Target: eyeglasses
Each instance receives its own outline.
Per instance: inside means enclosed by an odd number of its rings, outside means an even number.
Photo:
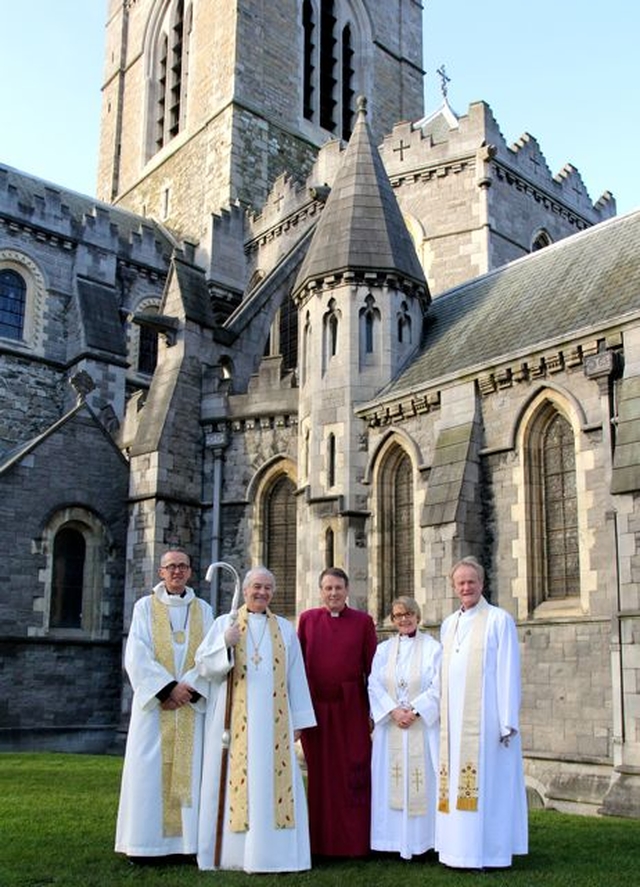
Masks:
[[[393,621],[400,621],[404,619],[410,619],[414,618],[416,614],[408,612],[404,612],[400,613],[393,613],[391,617]]]
[[[175,564],[172,563],[168,564],[162,565],[161,569],[169,571],[184,572],[190,569],[190,564],[184,563],[179,563]]]

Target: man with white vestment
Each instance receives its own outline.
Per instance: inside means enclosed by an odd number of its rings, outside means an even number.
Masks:
[[[178,855],[194,856],[196,852],[204,715],[209,684],[195,670],[195,653],[212,622],[212,612],[208,603],[196,597],[194,590],[187,585],[191,572],[190,558],[183,550],[173,549],[163,554],[159,571],[162,581],[136,602],[125,650],[125,667],[134,692],[124,762],[116,834],[115,850],[137,860]]]
[[[442,626],[443,662],[442,668],[439,797],[436,825],[436,847],[441,863],[451,867],[474,869],[506,868],[512,864],[512,855],[528,853],[527,807],[519,729],[520,688],[520,666],[517,631],[512,617],[505,611],[489,604],[483,596],[484,570],[474,558],[465,558],[453,568],[451,576],[454,589],[461,603],[460,609],[445,619]]]
[[[202,869],[242,869],[247,872],[285,872],[309,869],[311,865],[307,806],[303,782],[294,746],[300,730],[316,724],[299,643],[292,623],[268,610],[275,588],[274,576],[262,566],[248,572],[243,584],[245,603],[238,612],[236,623],[229,614],[217,618],[196,655],[199,673],[212,681],[212,695],[207,709],[197,864]],[[226,677],[233,668],[228,772],[221,768],[226,705]],[[219,803],[221,789],[224,793],[223,805]]]
[[[368,685],[371,714],[375,724],[373,735],[372,763],[371,846],[373,850],[399,853],[404,859],[423,854],[434,847],[437,786],[439,691],[441,647],[437,641],[426,633],[419,631],[420,607],[412,597],[400,596],[391,603],[391,619],[398,633],[379,645],[374,656]]]

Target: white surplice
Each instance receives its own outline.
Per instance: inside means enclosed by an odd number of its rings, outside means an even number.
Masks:
[[[439,723],[439,677],[441,654],[440,644],[426,633],[419,632],[412,638],[400,635],[397,651],[395,696],[388,693],[386,680],[390,658],[396,650],[396,639],[392,638],[380,644],[374,657],[368,685],[371,713],[375,724],[372,752],[372,788],[371,849],[397,853],[407,860],[434,847]],[[404,788],[404,804],[402,810],[390,808],[389,775],[389,733],[396,728],[390,716],[392,710],[403,705],[414,709],[421,715],[410,729],[420,731],[423,743],[427,792],[427,811],[422,815],[409,815],[407,800],[407,781],[410,777],[408,729],[401,730],[403,758]],[[408,681],[412,654],[415,644],[422,648],[420,664],[420,692],[413,698],[408,698]]]
[[[249,643],[247,653],[247,710],[248,732],[247,740],[249,829],[245,832],[233,832],[229,830],[228,794],[226,790],[220,869],[242,869],[248,872],[283,872],[309,869],[311,864],[307,804],[302,777],[295,751],[293,732],[316,724],[299,642],[293,626],[285,619],[277,617],[287,656],[286,667],[295,824],[295,828],[276,828],[274,823],[273,702],[272,646],[270,632],[263,630],[265,615],[248,613],[248,620],[253,637],[260,638],[259,654],[262,658],[257,667],[250,658],[253,651]],[[225,646],[224,633],[229,624],[229,615],[218,617],[196,655],[196,661],[201,675],[212,680],[211,697],[207,705],[198,850],[198,866],[205,870],[213,869],[220,783],[222,740],[226,702],[226,677],[233,664],[233,652]]]
[[[436,847],[442,864],[460,868],[509,867],[514,855],[528,853],[527,808],[520,735],[515,731],[507,746],[499,740],[519,728],[520,688],[520,661],[516,626],[511,616],[499,607],[489,606],[484,644],[478,790],[478,811],[456,810],[464,700],[471,626],[479,611],[475,606],[466,611],[458,610],[443,622],[441,633],[443,647],[448,634],[454,638],[449,665],[449,690],[448,697],[450,758],[449,813],[438,812],[436,819]]]
[[[184,643],[173,642],[175,670],[171,674],[155,659],[151,607],[153,595],[147,595],[136,602],[125,650],[125,667],[134,692],[125,754],[116,832],[115,850],[131,856],[160,856],[176,854],[195,854],[197,847],[198,804],[200,787],[204,715],[209,684],[193,669],[182,674],[192,620],[191,607],[199,607],[202,614],[203,632],[207,632],[213,620],[210,604],[197,597],[192,589],[187,588],[184,597],[168,594],[161,582],[153,592],[166,608],[173,632],[185,631]],[[168,837],[163,836],[162,752],[161,748],[160,703],[156,694],[174,680],[188,682],[203,698],[192,704],[196,711],[192,761],[191,806],[182,808],[182,836]]]

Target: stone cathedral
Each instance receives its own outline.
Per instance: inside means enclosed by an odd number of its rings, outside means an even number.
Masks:
[[[277,574],[276,611],[291,618],[317,602],[317,575],[326,565],[341,565],[350,573],[350,604],[369,611],[385,634],[390,601],[398,594],[414,595],[433,634],[456,605],[447,574],[458,557],[473,554],[487,567],[487,596],[515,616],[523,663],[522,733],[530,801],[563,810],[640,816],[640,212],[618,217],[611,193],[592,201],[576,167],[552,173],[534,136],[507,144],[487,102],[475,102],[461,115],[449,103],[443,70],[441,106],[425,115],[423,95],[423,8],[420,0],[109,0],[96,200],[0,164],[0,538],[11,576],[0,604],[0,749],[110,750],[126,731],[128,698],[120,660],[133,603],[155,583],[160,554],[172,544],[193,554],[196,588],[223,612],[233,589],[221,573],[205,582],[208,563],[225,560],[240,572],[262,562]]]

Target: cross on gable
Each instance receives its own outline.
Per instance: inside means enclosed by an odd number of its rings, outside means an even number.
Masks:
[[[404,151],[410,148],[410,144],[405,144],[402,138],[401,139],[398,147],[393,149],[394,154],[400,152],[400,161],[404,161]]]

